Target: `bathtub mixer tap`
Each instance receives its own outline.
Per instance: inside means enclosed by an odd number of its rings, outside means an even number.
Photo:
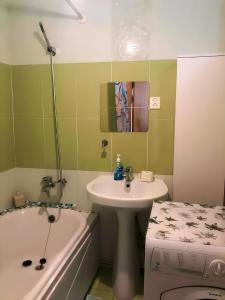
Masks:
[[[54,186],[58,183],[62,185],[62,187],[66,187],[65,186],[67,182],[65,178],[64,178],[61,180],[53,181],[53,180],[52,176],[46,176],[42,178],[41,183],[42,189],[41,187],[42,192],[46,193],[49,197],[50,191],[50,189],[56,187]]]

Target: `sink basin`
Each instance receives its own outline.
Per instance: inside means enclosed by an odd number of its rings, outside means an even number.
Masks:
[[[151,206],[152,201],[163,197],[168,193],[168,189],[166,185],[163,180],[159,179],[155,179],[149,183],[140,181],[136,176],[132,182],[131,181],[130,187],[126,187],[124,180],[119,181],[115,181],[110,173],[109,175],[102,175],[91,181],[87,186],[87,190],[89,194],[91,200],[95,203],[105,206],[117,208],[123,208],[140,209],[147,208]]]
[[[131,300],[136,294],[139,278],[139,269],[136,238],[136,231],[135,215],[137,211],[150,208],[153,201],[167,195],[168,189],[165,183],[160,179],[156,179],[149,183],[140,181],[136,176],[128,188],[126,187],[125,180],[115,181],[112,174],[101,175],[90,182],[87,186],[88,196],[96,204],[115,209],[118,222],[118,232],[116,254],[113,267],[114,271],[114,280],[113,285],[115,297],[119,300]]]

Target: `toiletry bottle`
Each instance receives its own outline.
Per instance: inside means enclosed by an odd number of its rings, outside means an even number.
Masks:
[[[25,197],[21,192],[17,191],[13,196],[13,203],[15,207],[21,207],[25,205]]]
[[[124,171],[123,166],[121,162],[121,157],[120,159],[121,155],[119,154],[117,154],[116,165],[116,167],[114,173],[114,180],[123,180],[124,178]]]

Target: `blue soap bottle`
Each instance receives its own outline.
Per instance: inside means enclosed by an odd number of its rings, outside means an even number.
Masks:
[[[119,154],[117,154],[116,165],[116,167],[114,171],[114,180],[123,180],[124,178],[124,170],[123,166],[121,162],[121,155]]]

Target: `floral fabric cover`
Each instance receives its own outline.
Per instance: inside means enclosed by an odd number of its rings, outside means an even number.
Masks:
[[[164,201],[154,201],[149,222],[148,230],[153,238],[167,240],[179,241],[189,243],[198,243],[206,245],[225,246],[225,207],[221,206],[213,206],[197,204],[184,203]]]

